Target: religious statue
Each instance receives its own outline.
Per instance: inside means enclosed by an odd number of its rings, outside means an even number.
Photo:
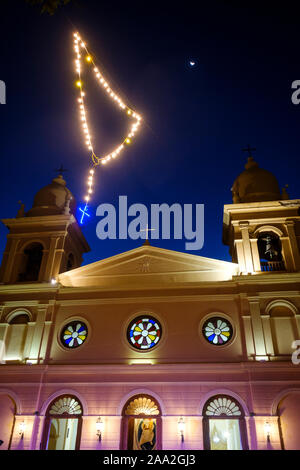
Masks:
[[[268,235],[264,238],[261,239],[265,241],[266,241],[265,251],[264,254],[265,254],[267,259],[270,258],[272,261],[273,259],[278,257],[278,251],[275,250],[274,245],[274,239],[269,235]]]
[[[147,418],[145,419],[136,420],[135,427],[135,450],[154,450],[156,446],[156,423],[154,419]]]

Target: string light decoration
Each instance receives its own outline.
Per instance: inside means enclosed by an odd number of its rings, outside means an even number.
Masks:
[[[85,43],[78,33],[74,33],[75,68],[77,76],[76,82],[79,92],[78,103],[79,107],[79,111],[83,134],[86,146],[90,154],[92,167],[89,171],[87,182],[87,192],[84,198],[85,202],[85,209],[80,209],[82,213],[81,224],[85,215],[89,216],[87,209],[94,187],[94,168],[100,164],[104,165],[118,157],[127,145],[131,144],[132,140],[135,136],[140,127],[142,118],[121,99],[113,90],[99,69],[96,65],[92,56],[89,52]],[[84,61],[92,67],[97,81],[103,89],[120,110],[126,114],[128,118],[135,120],[131,125],[128,133],[118,145],[110,153],[101,156],[97,155],[95,151],[88,121],[85,100],[86,94],[84,90],[83,81],[81,75]]]

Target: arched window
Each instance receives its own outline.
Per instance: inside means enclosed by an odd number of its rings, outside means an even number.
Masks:
[[[79,401],[75,396],[65,395],[54,399],[49,406],[46,415],[45,423],[42,441],[42,449],[47,450],[72,450],[79,449],[82,423],[82,406]]]
[[[143,394],[134,396],[128,400],[123,409],[121,440],[121,449],[134,450],[157,450],[161,449],[161,411],[159,405],[155,399],[148,395]]]
[[[287,360],[290,360],[293,351],[292,344],[294,340],[298,339],[298,333],[297,318],[294,316],[297,311],[293,305],[286,301],[277,299],[279,300],[273,301],[267,306],[266,311],[270,316],[270,327],[272,338],[274,353],[277,356],[281,356],[285,355]]]
[[[284,271],[285,267],[284,262],[282,256],[282,249],[280,240],[278,235],[272,232],[262,232],[259,236],[257,242],[260,260],[261,266],[261,271]]]
[[[30,320],[29,313],[23,310],[18,310],[10,313],[7,317],[7,321],[9,325],[7,329],[7,333],[5,339],[4,345],[1,352],[1,360],[6,362],[11,361],[9,362],[23,361],[26,348],[26,341],[28,330],[28,323]]]
[[[203,422],[204,444],[206,450],[241,450],[247,448],[246,431],[243,409],[235,399],[226,395],[217,395],[210,398],[205,404],[203,412]]]
[[[32,243],[25,248],[23,254],[20,267],[19,269],[18,282],[29,282],[38,281],[43,254],[43,248],[42,244],[36,242]]]

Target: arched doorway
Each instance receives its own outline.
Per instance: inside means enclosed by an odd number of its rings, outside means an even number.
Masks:
[[[0,446],[0,450],[6,450],[10,449],[11,442],[15,420],[16,407],[14,402],[9,395],[4,394],[0,394],[0,441],[2,441]]]
[[[299,433],[300,411],[299,403],[300,397],[300,391],[295,391],[287,394],[278,404],[277,413],[279,417],[280,434],[282,443],[282,448],[286,450],[300,450],[300,437]]]
[[[43,435],[41,448],[44,450],[76,450],[80,448],[80,442],[82,422],[82,406],[79,401],[75,396],[68,395],[64,395],[52,401],[47,410]]]
[[[122,450],[159,450],[162,448],[161,441],[162,432],[161,411],[159,404],[151,395],[141,394],[132,397],[127,401],[123,409],[122,417],[121,438],[121,444],[120,446]]]
[[[243,410],[239,403],[232,397],[225,395],[216,395],[212,397],[205,403],[203,411],[203,425],[204,447],[207,450],[240,450],[248,448],[247,444],[246,429]]]

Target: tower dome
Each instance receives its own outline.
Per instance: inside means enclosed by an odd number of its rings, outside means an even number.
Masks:
[[[281,200],[282,199],[278,182],[275,176],[270,172],[259,167],[257,163],[250,154],[246,163],[245,170],[235,179],[232,190],[233,203],[258,202],[263,201]]]
[[[56,214],[71,213],[75,215],[76,207],[76,202],[72,193],[66,186],[66,182],[60,173],[56,178],[53,179],[51,183],[42,188],[36,193],[32,208],[25,215],[31,217],[33,216],[54,215]]]

